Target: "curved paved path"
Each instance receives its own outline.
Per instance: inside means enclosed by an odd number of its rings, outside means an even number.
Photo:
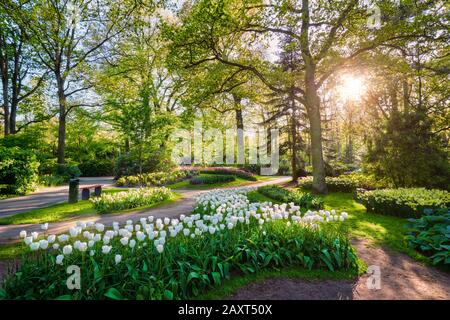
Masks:
[[[19,213],[28,211],[39,208],[47,207],[53,204],[64,202],[68,200],[68,185],[42,188],[28,195],[8,199],[0,200],[0,218],[11,216]],[[105,188],[114,186],[114,182],[113,177],[82,177],[80,180],[80,192],[83,185],[101,184]]]
[[[138,221],[140,218],[152,215],[156,217],[177,217],[183,214],[190,214],[195,204],[195,197],[200,194],[211,190],[187,190],[179,189],[175,192],[182,194],[183,198],[173,203],[158,207],[120,214],[120,213],[97,215],[88,215],[60,222],[49,223],[49,228],[46,234],[57,234],[67,232],[69,228],[75,226],[77,221],[82,221],[86,222],[91,221],[102,223],[108,226],[115,221],[122,223],[128,220]],[[41,233],[40,224],[26,224],[22,225],[8,225],[0,226],[0,244],[6,244],[16,242],[20,240],[18,235],[21,230],[26,230],[28,233],[36,231]],[[291,177],[279,177],[275,179],[249,184],[244,186],[260,186],[272,184],[281,184],[290,181]]]

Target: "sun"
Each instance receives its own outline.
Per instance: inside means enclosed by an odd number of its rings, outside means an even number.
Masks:
[[[345,74],[340,77],[339,81],[339,85],[337,86],[337,90],[340,96],[345,100],[350,100],[354,101],[356,100],[360,100],[362,96],[366,90],[365,80],[361,77],[350,74]]]

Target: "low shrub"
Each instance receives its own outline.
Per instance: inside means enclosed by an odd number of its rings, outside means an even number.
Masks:
[[[328,191],[333,192],[355,192],[357,188],[360,188],[368,190],[373,190],[377,189],[386,188],[390,186],[386,181],[378,179],[371,175],[360,173],[352,172],[354,173],[344,174],[337,177],[326,177],[325,179]],[[309,176],[299,180],[299,186],[305,189],[312,190],[312,185],[313,177]]]
[[[49,175],[42,175],[40,176],[39,177],[38,184],[41,186],[51,187],[54,186],[59,186],[65,183],[66,181],[66,179],[65,178],[61,176]]]
[[[317,196],[315,196],[309,193],[302,193],[298,191],[291,191],[278,186],[272,185],[274,186],[263,186],[258,188],[257,191],[262,194],[268,197],[276,200],[282,202],[288,203],[292,202],[297,205],[303,208],[310,209],[323,209],[324,206],[323,199]]]
[[[160,188],[143,188],[121,192],[105,194],[99,197],[95,197],[90,199],[94,207],[98,213],[104,213],[135,208],[150,205],[169,199],[172,194],[169,188],[162,187]]]
[[[57,164],[54,170],[54,175],[63,177],[66,181],[73,178],[78,178],[81,174],[81,172],[77,165],[71,164]]]
[[[358,190],[356,197],[357,201],[361,203],[366,207],[368,212],[387,215],[391,215],[400,217],[415,218],[420,217],[425,209],[436,209],[445,208],[450,206],[450,193],[446,191],[434,189],[430,190],[422,188],[400,188],[398,189],[385,189],[368,191]]]
[[[155,186],[161,186],[170,184],[178,182],[191,177],[195,174],[191,171],[177,170],[176,171],[166,172],[160,172],[146,173],[133,176],[125,176],[120,178],[116,181],[116,185],[119,186],[133,187],[140,186],[146,187]]]
[[[210,174],[229,175],[233,175],[240,178],[251,181],[257,181],[257,177],[253,173],[238,169],[234,168],[229,168],[223,167],[225,168],[217,167],[218,168],[214,167],[213,168],[209,168],[201,170],[200,173]]]
[[[201,195],[197,201],[196,211],[202,212],[178,219],[143,217],[136,225],[131,222],[124,226],[114,225],[112,231],[101,224],[81,223],[70,230],[70,235],[41,237],[26,237],[25,241],[34,252],[25,256],[22,260],[18,272],[13,271],[4,278],[0,296],[4,299],[154,299],[188,299],[222,284],[224,280],[238,273],[251,274],[261,271],[293,266],[309,269],[344,270],[357,270],[357,259],[347,237],[331,226],[339,220],[327,223],[318,213],[302,213],[297,209],[284,204],[273,208],[261,203],[249,203],[244,193],[235,190],[221,190]],[[82,276],[80,290],[70,290],[67,286],[67,266],[78,265]],[[330,224],[330,228],[322,228],[322,223]]]
[[[236,180],[236,176],[232,175],[226,175],[213,174],[209,175],[201,175],[195,176],[188,181],[192,185],[215,184],[218,183],[222,183],[231,182]]]
[[[350,166],[349,165],[342,162],[336,161],[331,161],[325,164],[325,170],[326,176],[335,177],[337,177],[341,175],[350,170]]]
[[[114,162],[110,160],[106,159],[101,159],[99,160],[93,160],[85,161],[81,162],[78,166],[81,172],[83,177],[93,177],[110,176],[114,175]]]
[[[16,147],[4,147],[0,146],[0,186],[1,184],[0,192],[4,194],[25,194],[35,189],[38,179],[38,171],[39,163],[36,159],[35,155],[31,150],[23,149]]]
[[[450,208],[442,208],[444,209],[432,210],[425,210],[424,215],[418,219],[409,219],[410,223],[409,228],[409,233],[406,237],[410,246],[430,257],[431,261],[435,265],[441,264],[446,265],[450,265]]]
[[[326,177],[325,179],[328,191],[333,192],[353,192],[357,189],[356,183],[349,179],[344,176],[337,177]],[[299,187],[309,190],[312,190],[313,178],[312,176],[301,178],[298,183]]]

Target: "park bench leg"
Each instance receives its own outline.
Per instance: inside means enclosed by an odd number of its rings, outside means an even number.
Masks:
[[[96,187],[95,186],[94,192],[95,196],[99,197],[100,196],[101,196],[102,191],[102,187],[100,186]]]
[[[88,188],[83,188],[82,191],[82,200],[88,200],[90,196],[90,192]]]

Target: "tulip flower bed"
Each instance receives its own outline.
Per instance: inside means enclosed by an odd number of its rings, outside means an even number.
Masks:
[[[260,270],[296,266],[310,269],[345,270],[357,268],[355,255],[346,236],[340,233],[332,225],[346,219],[347,213],[338,214],[334,211],[309,211],[301,213],[300,208],[292,204],[250,203],[246,196],[249,188],[216,190],[200,195],[192,216],[181,216],[177,219],[144,217],[136,225],[131,221],[121,226],[116,222],[110,230],[101,224],[81,223],[69,230],[69,234],[41,236],[36,233],[29,236],[24,232],[20,233],[32,252],[23,258],[19,270],[6,277],[0,291],[0,297],[8,299],[181,299],[190,298],[219,285],[233,273],[254,273]],[[67,277],[66,268],[75,265],[81,269],[80,290],[69,290],[66,285]]]
[[[253,173],[249,172],[239,169],[235,168],[219,167],[212,167],[201,170],[200,173],[211,174],[232,175],[241,178],[245,180],[253,181],[257,181],[257,177]]]
[[[204,175],[199,175],[192,178],[189,180],[189,184],[194,185],[213,184],[231,182],[236,180],[236,176],[232,175],[207,174],[202,174]]]
[[[195,171],[181,170],[177,170],[170,172],[160,172],[146,173],[140,174],[133,176],[125,176],[120,178],[116,181],[116,185],[119,186],[135,187],[140,186],[148,187],[153,186],[160,186],[167,185],[178,182],[191,177],[197,173]]]
[[[167,200],[171,197],[172,193],[169,188],[162,187],[158,188],[143,188],[121,192],[108,194],[104,194],[100,197],[91,198],[90,200],[98,213],[105,213],[135,208],[155,204]]]

